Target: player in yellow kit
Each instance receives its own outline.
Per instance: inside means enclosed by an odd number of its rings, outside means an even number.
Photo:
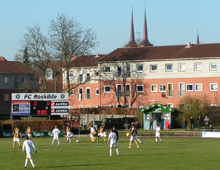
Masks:
[[[19,129],[19,128],[16,127],[13,132],[14,137],[13,138],[13,150],[15,147],[15,142],[18,142],[20,148],[22,149],[20,142],[20,138],[19,137],[23,138],[22,137],[21,133]]]
[[[97,141],[98,143],[99,137],[103,137],[103,138],[106,143],[106,133],[104,128],[102,127],[104,126],[100,126],[98,133]]]
[[[33,132],[31,128],[29,126],[25,132],[29,139],[30,141],[32,138],[32,134]]]

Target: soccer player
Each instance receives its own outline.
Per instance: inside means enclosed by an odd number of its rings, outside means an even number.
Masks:
[[[57,127],[57,125],[55,125],[55,130],[54,128],[52,132],[53,136],[52,146],[54,146],[54,141],[57,140],[58,142],[58,146],[60,146],[60,144],[59,135],[60,131]]]
[[[103,138],[106,143],[106,134],[105,130],[102,125],[101,125],[98,132],[100,132],[98,134],[97,141],[98,143],[99,137],[99,136]]]
[[[15,149],[15,143],[18,142],[20,148],[22,149],[19,136],[22,138],[21,132],[20,132],[19,128],[16,127],[14,130],[13,135],[14,135],[13,140],[13,149]]]
[[[159,138],[162,144],[162,140],[160,136],[160,128],[158,124],[156,126],[155,137],[155,141],[157,144],[157,138]]]
[[[113,127],[113,131],[117,136],[117,142],[119,140],[119,136],[118,132],[115,127],[114,125]]]
[[[109,132],[108,140],[107,144],[109,144],[110,141],[110,156],[112,156],[112,152],[114,146],[116,151],[116,152],[118,156],[120,156],[119,151],[117,145],[117,135],[112,131],[114,130],[110,129],[110,134]]]
[[[28,137],[31,141],[32,137],[32,134],[33,132],[31,128],[30,127],[29,125],[26,131],[25,132],[27,136],[28,134]]]
[[[93,144],[95,142],[97,138],[96,137],[96,132],[94,128],[90,125],[89,127],[90,129],[90,134],[89,135],[92,141]]]
[[[131,134],[129,145],[129,148],[131,148],[132,141],[134,141],[136,144],[138,149],[139,147],[139,146],[137,142],[137,131],[135,127],[136,126],[133,126],[130,134]]]
[[[75,136],[74,135],[71,131],[71,130],[70,128],[65,138],[67,141],[67,142],[71,143],[71,138]]]
[[[35,166],[32,158],[33,149],[31,148],[33,147],[35,151],[36,154],[37,152],[37,150],[33,142],[28,137],[28,135],[26,135],[25,138],[26,139],[23,143],[23,145],[22,149],[25,154],[25,150],[26,150],[26,154],[27,154],[25,162],[25,164],[24,168],[26,168],[28,164],[28,159],[29,159],[34,169],[35,168],[37,167]]]

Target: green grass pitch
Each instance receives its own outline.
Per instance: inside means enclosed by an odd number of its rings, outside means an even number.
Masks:
[[[101,137],[99,143],[92,143],[89,137],[76,138],[72,138],[72,143],[67,143],[61,137],[61,146],[58,148],[56,140],[54,146],[51,145],[52,138],[32,138],[38,150],[37,154],[33,153],[33,159],[37,168],[37,169],[58,170],[72,170],[70,169],[79,170],[131,170],[148,170],[156,169],[163,170],[197,170],[195,169],[201,170],[220,169],[220,139],[209,139],[197,138],[163,137],[163,143],[158,142],[156,145],[153,137],[140,138],[143,142],[138,149],[134,143],[131,149],[128,148],[129,141],[129,137],[119,137],[118,146],[120,153],[119,157],[113,149],[113,156],[109,157],[109,145],[104,142]],[[26,154],[23,153],[16,143],[16,149],[12,149],[12,138],[0,138],[0,169],[5,170],[23,169]],[[33,169],[29,161],[27,169]],[[21,140],[22,144],[24,140],[23,137]],[[78,138],[79,143],[75,143]]]

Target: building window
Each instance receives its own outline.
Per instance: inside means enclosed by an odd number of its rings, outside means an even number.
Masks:
[[[218,84],[216,83],[211,83],[210,86],[210,91],[218,91]]]
[[[88,86],[86,89],[86,100],[90,100],[91,99],[90,88]]]
[[[126,103],[125,106],[125,108],[131,108],[131,105],[128,103]]]
[[[130,97],[130,84],[126,84],[125,87],[125,97],[128,98]]]
[[[9,101],[10,99],[10,95],[8,94],[4,94],[4,101]]]
[[[91,108],[91,106],[90,105],[86,105],[86,108]]]
[[[159,92],[166,92],[166,85],[159,85]]]
[[[169,103],[168,102],[167,107],[172,108],[173,108],[173,103]]]
[[[137,91],[138,93],[142,93],[143,91],[143,85],[137,85]]]
[[[139,72],[143,72],[143,64],[138,64],[136,67],[136,71]]]
[[[171,64],[166,64],[165,67],[166,67],[166,71],[173,71],[173,65]]]
[[[188,92],[192,92],[193,90],[193,84],[186,84],[186,91]]]
[[[95,71],[95,76],[98,77],[99,75],[99,71]]]
[[[110,93],[111,89],[111,87],[109,86],[104,86],[104,93]]]
[[[195,84],[195,91],[202,91],[202,84]]]
[[[173,83],[168,83],[167,86],[167,97],[173,97]]]
[[[73,78],[73,71],[70,71],[69,74],[69,78]]]
[[[47,69],[46,72],[46,79],[48,80],[52,80],[53,78],[53,73],[52,69]]]
[[[185,63],[179,63],[178,66],[178,71],[185,71]]]
[[[157,70],[157,64],[153,64],[151,65],[150,66],[150,71],[152,72],[156,72]]]
[[[117,65],[116,68],[116,77],[120,77],[122,74],[122,67],[119,65]]]
[[[151,92],[157,92],[158,91],[157,86],[158,85],[151,85]]]
[[[82,81],[83,77],[81,73],[79,73],[78,78],[78,83],[82,83],[83,79]]]
[[[78,99],[79,101],[83,100],[83,88],[79,88],[78,91]]]
[[[210,62],[210,70],[217,70],[217,63],[215,62]]]
[[[10,77],[6,76],[5,78],[4,76],[4,82],[5,84],[9,84],[10,82]]]
[[[183,110],[185,106],[183,105],[185,104],[180,103],[179,105],[178,103],[178,108],[181,110]]]
[[[96,95],[99,95],[99,90],[100,89],[96,88]]]
[[[25,80],[25,77],[21,77],[21,84],[23,84]]]
[[[113,105],[104,105],[105,108],[113,108]]]
[[[79,105],[78,108],[83,108],[83,105]]]
[[[123,106],[121,104],[117,104],[116,107],[117,108],[121,108]]]
[[[104,70],[105,73],[110,72],[110,66],[106,66],[105,65]]]
[[[199,63],[194,63],[194,69],[195,71],[202,70],[202,63],[201,62]]]
[[[90,81],[90,73],[88,71],[86,74],[86,81]]]
[[[122,85],[121,84],[117,84],[116,87],[116,96],[117,98],[121,98],[122,96]]]

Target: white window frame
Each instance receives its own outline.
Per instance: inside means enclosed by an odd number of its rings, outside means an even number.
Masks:
[[[10,101],[10,94],[4,94],[4,101]]]
[[[193,92],[193,84],[186,84],[186,92]],[[188,90],[187,87],[188,86],[192,86],[192,90]]]
[[[46,75],[46,80],[53,80],[53,70],[51,68],[47,68],[49,69],[46,69],[46,74],[45,77]],[[48,72],[51,72],[51,75],[49,76],[48,77]]]
[[[195,62],[194,65],[194,70],[197,71],[201,71],[202,69],[202,62]],[[200,64],[201,66],[201,68],[197,68]]]
[[[73,78],[73,71],[70,71],[69,74],[69,78]]]
[[[86,108],[91,108],[91,105],[86,105]]]
[[[95,90],[97,96],[98,95],[99,95],[99,88],[96,88],[96,92]],[[97,92],[98,90],[98,93]]]
[[[71,89],[70,92],[70,96],[73,96],[74,93],[74,89]]]
[[[217,62],[210,62],[210,69],[211,71],[219,69],[218,68]],[[216,68],[212,68],[213,65],[216,65]]]
[[[86,87],[86,95],[85,93],[86,97],[86,100],[90,100],[91,100],[91,88],[90,87]],[[88,99],[87,96],[88,93],[87,92],[88,88],[90,93],[88,94],[90,94],[90,98]]]
[[[157,72],[157,64],[151,64],[150,67],[150,72]],[[156,66],[156,69],[154,71],[153,66]]]
[[[111,86],[107,85],[105,86],[104,87],[104,93],[111,93],[111,88]],[[109,87],[110,89],[109,91],[106,91],[106,87]]]
[[[104,73],[110,73],[111,71],[111,67],[109,66],[105,66],[104,69]],[[108,68],[110,69],[107,69]]]
[[[122,105],[121,103],[117,103],[116,106],[117,109],[119,105],[123,106]]]
[[[165,64],[165,68],[166,72],[170,72],[173,71],[173,64],[172,64],[168,63],[170,64]],[[168,69],[168,66],[171,66],[171,69]]]
[[[83,88],[81,87],[78,88],[78,100],[81,101],[83,100]],[[82,93],[79,93],[81,88],[82,89]],[[79,98],[79,96],[81,94],[81,99]],[[80,100],[79,99],[80,99]]]
[[[150,91],[153,93],[158,92],[158,85],[154,84],[150,86]],[[156,87],[156,91],[154,91],[153,92],[152,87]]]
[[[178,71],[185,71],[186,69],[186,64],[184,63],[178,63]],[[181,67],[184,66],[184,69]]]
[[[210,83],[210,91],[218,91],[218,87],[218,83]],[[216,85],[217,87],[216,89],[212,90],[212,85]]]
[[[136,72],[143,72],[143,64],[137,64],[136,67]],[[142,67],[142,68],[141,69],[141,67]]]
[[[99,76],[99,71],[95,71],[95,75],[97,79]]]
[[[142,85],[137,85],[136,88],[137,93],[143,93],[144,91],[144,86]],[[142,86],[142,91],[138,91],[138,86]]]
[[[173,103],[167,103],[167,107],[172,108],[173,108]]]
[[[83,108],[83,105],[78,105],[78,108]]]
[[[4,79],[4,84],[9,84],[10,82],[10,77],[9,76],[5,76]]]
[[[202,84],[201,83],[197,83],[196,85],[195,83],[195,91],[200,92],[202,91]],[[201,90],[197,90],[196,87],[198,86],[201,85]]]
[[[166,92],[166,84],[160,84],[159,87],[159,92]],[[161,90],[160,88],[161,86],[165,86],[165,90]]]
[[[125,106],[125,108],[131,108],[131,104],[130,103],[126,103]]]
[[[104,105],[105,108],[113,108],[115,106],[111,105]]]

